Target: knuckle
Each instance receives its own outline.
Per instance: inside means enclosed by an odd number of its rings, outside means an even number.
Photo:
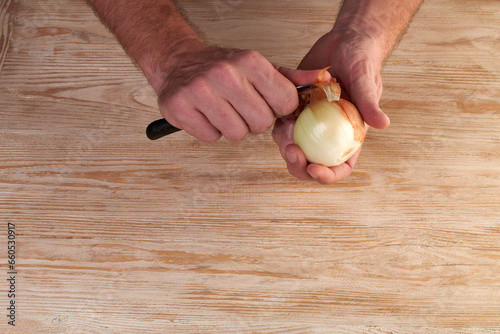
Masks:
[[[200,140],[205,142],[212,143],[216,142],[223,136],[219,133],[214,133],[212,134],[206,134],[199,138]]]
[[[224,132],[224,137],[231,141],[238,141],[244,138],[248,133],[248,129],[244,129],[242,128],[238,129],[234,128],[229,131]]]
[[[264,57],[257,51],[252,49],[249,49],[241,51],[241,59],[244,61],[253,61],[260,60]]]
[[[275,104],[274,108],[273,108],[275,113],[280,116],[283,116],[291,114],[297,107],[298,105],[298,98],[294,95],[286,94],[278,100]]]
[[[274,123],[275,120],[273,116],[269,114],[267,114],[264,116],[259,118],[255,123],[250,125],[251,132],[255,134],[262,133],[266,131],[270,128],[271,128]]]
[[[187,96],[193,97],[193,95],[196,95],[199,99],[208,98],[211,94],[211,90],[210,85],[206,78],[202,76],[198,76],[194,78],[193,78],[188,85],[183,92],[183,96],[185,94],[187,99],[189,99],[189,97]]]
[[[238,77],[237,72],[234,66],[228,62],[224,61],[219,61],[213,65],[210,75],[213,77],[217,78],[222,83],[228,83],[233,84],[235,83],[235,79]]]
[[[246,71],[251,71],[253,76],[259,77],[263,79],[272,75],[275,70],[271,63],[261,54],[258,51],[249,49],[250,50],[243,50],[238,56],[237,60],[240,66],[242,66],[248,70]]]
[[[189,134],[193,136],[199,140],[203,142],[212,143],[217,142],[222,136],[222,134],[216,129],[212,127],[204,129],[197,129],[187,128],[186,131]]]

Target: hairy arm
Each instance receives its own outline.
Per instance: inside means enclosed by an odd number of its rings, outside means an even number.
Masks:
[[[171,72],[176,63],[176,55],[188,48],[191,41],[202,41],[201,37],[185,20],[173,1],[166,0],[133,1],[127,0],[87,0],[97,14],[118,39],[124,48],[139,66],[154,89],[159,92],[162,83],[162,77],[164,72]]]
[[[341,31],[367,35],[378,41],[380,49],[380,55],[383,59],[388,56],[406,30],[411,19],[420,6],[423,0],[345,0],[340,10],[332,31]]]

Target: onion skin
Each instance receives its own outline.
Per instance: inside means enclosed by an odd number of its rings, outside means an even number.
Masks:
[[[365,136],[365,124],[363,119],[361,115],[356,106],[347,100],[341,98],[336,104],[339,104],[344,116],[349,120],[354,129],[354,133],[355,135],[354,140],[358,141],[362,144],[364,140]]]
[[[321,99],[306,106],[297,119],[294,130],[294,140],[304,153],[309,162],[331,167],[342,164],[357,152],[363,143],[365,136],[365,125],[362,116],[354,105],[345,99],[339,99],[339,101],[329,101],[326,99]]]

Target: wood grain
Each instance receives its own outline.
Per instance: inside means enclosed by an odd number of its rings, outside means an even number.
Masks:
[[[0,74],[0,238],[5,246],[7,221],[17,225],[17,327],[7,326],[7,249],[0,246],[0,333],[399,333],[500,333],[500,61],[500,8],[497,1],[438,0],[425,2],[406,34],[384,66],[382,106],[393,122],[387,130],[370,130],[355,170],[348,179],[329,187],[298,181],[289,175],[269,132],[236,142],[200,143],[182,132],[152,143],[145,137],[145,126],[159,117],[154,94],[143,75],[83,1],[42,0],[0,1],[3,63]],[[211,42],[227,46],[257,49],[273,62],[294,68],[314,42],[332,26],[340,1],[205,1],[181,0],[187,16]]]

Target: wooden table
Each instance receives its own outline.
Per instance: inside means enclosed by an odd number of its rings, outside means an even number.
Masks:
[[[149,141],[143,132],[148,123],[160,117],[152,88],[83,0],[0,0],[1,54],[0,90],[0,246],[0,333],[500,333],[500,3],[495,0],[438,0],[425,2],[405,36],[382,70],[385,89],[380,106],[393,120],[388,130],[370,130],[353,175],[334,186],[322,186],[290,177],[269,132],[236,142],[201,143],[182,132],[157,141]],[[192,21],[216,44],[256,49],[274,62],[294,68],[316,39],[331,27],[340,1],[211,1],[179,0]],[[8,240],[15,240],[14,267],[8,268]],[[15,327],[8,325],[10,301],[15,301]],[[13,286],[16,297],[7,297]]]

